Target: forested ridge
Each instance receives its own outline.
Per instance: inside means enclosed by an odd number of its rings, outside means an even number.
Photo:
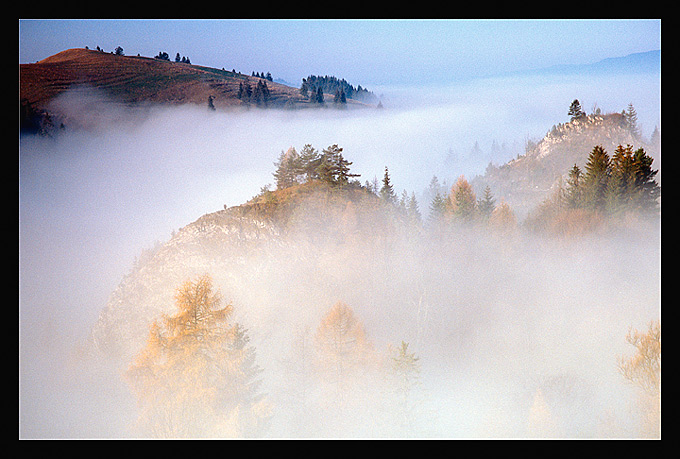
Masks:
[[[640,292],[648,292],[650,284],[642,266],[655,261],[638,250],[620,250],[618,239],[623,233],[631,247],[652,245],[660,210],[660,188],[654,163],[643,147],[620,145],[610,154],[600,145],[592,145],[582,163],[562,172],[568,178],[523,220],[518,219],[510,204],[487,185],[479,195],[462,174],[450,188],[442,188],[433,176],[430,202],[418,202],[415,191],[402,190],[386,164],[378,179],[367,180],[354,169],[351,154],[335,143],[320,150],[309,144],[284,150],[272,164],[273,185],[265,185],[249,202],[208,214],[174,233],[170,241],[148,252],[118,288],[91,339],[98,351],[121,358],[127,381],[138,403],[135,436],[167,438],[202,437],[439,437],[442,414],[427,401],[433,367],[455,368],[450,378],[468,371],[461,356],[474,355],[474,363],[515,361],[517,352],[555,357],[554,342],[544,343],[531,334],[532,326],[550,332],[556,313],[568,331],[602,316],[601,301],[620,301],[626,311],[635,309],[634,298],[607,291],[582,294],[592,282],[634,282]],[[596,404],[585,410],[579,403],[591,397],[589,376],[576,370],[542,373],[534,361],[516,364],[538,378],[525,389],[529,402],[503,402],[526,410],[517,424],[502,416],[484,417],[476,436],[546,437],[655,436],[660,426],[660,322],[651,320],[648,330],[608,338],[633,345],[635,356],[610,356],[619,378],[635,387],[639,404],[629,420],[601,412]],[[582,279],[573,275],[590,256],[610,267],[585,272]],[[578,337],[575,344],[566,346],[575,358],[589,358]],[[567,303],[562,292],[573,289],[579,295]],[[548,317],[534,324],[536,310]],[[607,277],[614,270],[622,279]]]

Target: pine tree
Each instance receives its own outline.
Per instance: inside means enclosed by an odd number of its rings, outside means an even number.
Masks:
[[[571,208],[580,208],[583,203],[583,191],[582,186],[583,174],[580,168],[575,163],[568,175],[567,183],[567,187],[565,194],[566,205]]]
[[[571,118],[571,121],[575,121],[574,120],[579,118],[585,116],[585,112],[582,110],[580,102],[576,98],[571,104],[569,109],[568,114]]]
[[[349,166],[353,164],[352,162],[345,160],[342,154],[339,154],[337,160],[337,175],[336,182],[341,185],[345,185],[349,183],[349,178],[358,177],[361,175],[357,174],[350,173]]]
[[[407,214],[410,220],[415,223],[420,223],[422,218],[419,208],[417,200],[414,192],[413,191],[406,206]]]
[[[293,146],[285,152],[282,151],[277,162],[274,163],[276,170],[273,174],[276,180],[277,189],[283,189],[295,185],[299,183],[299,178],[303,173],[302,168],[301,159]]]
[[[390,179],[389,172],[387,167],[385,167],[384,177],[382,182],[383,184],[380,190],[380,195],[383,200],[391,204],[396,204],[396,196]]]
[[[584,181],[584,203],[587,208],[601,211],[605,209],[608,182],[611,172],[611,165],[609,156],[601,145],[596,145],[589,155],[585,168]]]
[[[480,215],[487,219],[490,217],[495,208],[495,200],[492,194],[489,186],[487,185],[484,190],[484,194],[482,199],[478,200],[477,207],[479,211]]]
[[[437,192],[432,200],[430,204],[430,221],[436,222],[440,220],[445,214],[447,210],[449,200],[444,197],[441,193]]]
[[[607,192],[607,208],[609,213],[614,213],[621,209],[626,207],[631,198],[631,194],[635,186],[635,175],[633,165],[633,153],[631,144],[624,147],[619,145],[615,151],[611,161],[611,175],[608,183]]]
[[[316,150],[309,144],[305,144],[299,155],[300,165],[300,171],[304,176],[306,181],[314,180],[319,178],[317,171],[317,169],[320,163],[320,156],[317,150]]]
[[[624,118],[629,131],[635,140],[639,140],[641,136],[641,132],[638,123],[638,119],[636,111],[634,108],[632,103],[628,104],[627,109],[624,113]]]
[[[412,395],[413,390],[420,384],[420,358],[408,351],[408,343],[402,341],[400,346],[396,351],[396,356],[392,357],[392,362],[391,373],[395,381],[395,389],[397,397],[399,422],[402,433],[407,434],[413,433],[413,415],[414,401]]]
[[[633,202],[637,209],[647,213],[656,214],[658,211],[658,199],[660,195],[660,187],[654,178],[659,171],[652,169],[653,158],[647,155],[643,148],[639,148],[633,153],[632,166],[635,179],[635,189],[633,197]]]

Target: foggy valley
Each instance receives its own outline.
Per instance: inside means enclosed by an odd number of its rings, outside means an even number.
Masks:
[[[125,375],[146,344],[151,322],[176,313],[175,292],[184,283],[209,274],[213,288],[233,310],[229,321],[245,327],[257,368],[257,407],[267,428],[250,430],[231,418],[208,436],[249,436],[268,438],[633,438],[650,436],[638,387],[622,376],[617,363],[636,351],[625,339],[630,329],[644,331],[661,316],[661,232],[659,218],[637,219],[564,236],[538,234],[524,225],[526,215],[515,214],[508,231],[486,225],[431,225],[428,186],[435,175],[448,192],[460,177],[482,176],[489,163],[499,166],[526,153],[527,140],[538,141],[556,124],[569,122],[568,105],[578,97],[586,112],[619,113],[633,102],[645,139],[660,125],[660,86],[657,74],[575,77],[524,75],[477,79],[437,87],[374,87],[385,108],[277,110],[208,110],[203,106],[129,108],[90,102],[102,98],[94,89],[66,95],[59,101],[87,120],[87,129],[64,130],[53,136],[21,136],[19,162],[20,436],[27,438],[122,438],[152,436],[134,429],[139,409]],[[276,194],[275,161],[292,146],[299,153],[308,143],[319,151],[338,144],[360,183],[381,182],[387,167],[396,197],[415,195],[422,225],[411,224],[382,204],[378,191],[349,194],[302,190],[285,222],[263,219],[258,206],[236,208],[270,198],[289,204],[284,193]],[[345,304],[362,327],[367,363],[351,369],[320,368],[316,339],[336,305]],[[119,352],[108,356],[93,350],[93,337],[104,342],[103,324]],[[405,388],[393,366],[401,356],[413,371]],[[505,197],[492,190],[498,207]]]

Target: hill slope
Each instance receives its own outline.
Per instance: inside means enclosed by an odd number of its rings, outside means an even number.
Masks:
[[[22,111],[22,127],[37,129],[46,124],[58,125],[67,121],[64,114],[53,103],[57,97],[73,89],[84,88],[95,88],[102,93],[101,101],[132,106],[148,103],[163,104],[181,104],[190,103],[207,106],[210,96],[216,109],[239,106],[249,104],[238,98],[240,84],[249,84],[254,91],[259,82],[266,83],[269,93],[267,107],[300,107],[311,105],[300,93],[298,89],[260,78],[218,69],[145,57],[124,56],[85,49],[68,49],[36,63],[20,65],[20,96]]]
[[[112,294],[92,331],[90,343],[96,353],[128,362],[144,343],[150,323],[164,313],[170,313],[174,311],[173,290],[188,278],[205,273],[212,275],[228,301],[249,305],[258,321],[282,313],[276,320],[284,320],[285,313],[273,305],[290,301],[308,301],[309,289],[305,287],[298,292],[289,291],[286,284],[299,282],[308,276],[322,282],[321,271],[327,272],[331,264],[333,275],[353,264],[346,261],[366,252],[379,236],[375,234],[375,225],[386,228],[392,225],[384,219],[379,198],[366,190],[352,187],[340,188],[330,187],[319,180],[263,194],[244,204],[207,214],[177,231],[170,240],[140,255],[131,271]],[[320,305],[327,305],[336,293],[319,288],[314,294],[317,298],[330,297]],[[298,270],[306,274],[301,278],[291,273]],[[282,288],[288,298],[279,297]],[[366,249],[356,254],[359,247]]]
[[[472,184],[479,193],[488,185],[495,196],[503,197],[521,219],[547,197],[560,178],[565,176],[573,165],[583,168],[594,146],[601,145],[611,156],[618,145],[632,145],[636,148],[643,147],[655,160],[655,167],[660,168],[659,145],[651,145],[632,136],[624,118],[620,113],[600,115],[591,115],[555,126],[537,143],[527,147],[526,153],[498,167],[494,166],[488,167],[484,175],[473,180]]]

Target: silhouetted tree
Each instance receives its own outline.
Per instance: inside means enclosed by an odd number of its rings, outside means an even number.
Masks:
[[[385,171],[382,183],[382,186],[380,190],[380,195],[383,200],[389,203],[394,204],[396,203],[396,195],[393,188],[389,174],[388,168],[385,166]]]
[[[585,112],[583,111],[579,101],[576,98],[571,104],[568,113],[569,117],[570,116],[572,121],[581,117],[585,116]]]

